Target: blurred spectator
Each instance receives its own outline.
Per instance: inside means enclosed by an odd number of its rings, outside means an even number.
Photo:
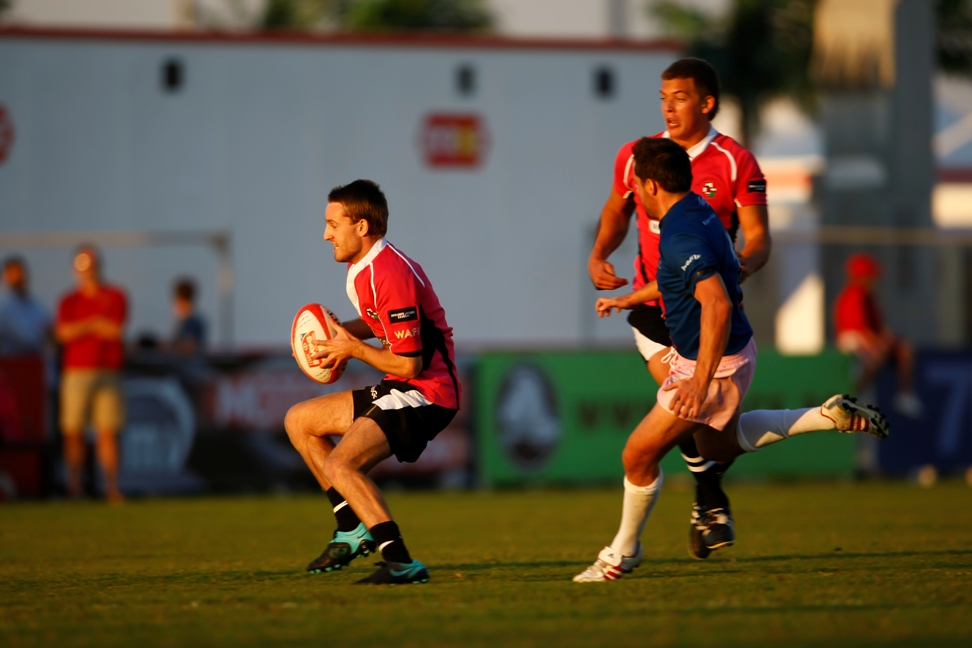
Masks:
[[[847,283],[837,298],[835,305],[835,325],[837,346],[842,352],[856,356],[861,364],[855,391],[860,391],[870,385],[879,371],[887,364],[893,364],[897,369],[898,389],[894,403],[895,409],[906,416],[918,419],[924,406],[912,390],[914,355],[911,345],[888,328],[885,324],[874,295],[874,286],[881,273],[881,265],[872,257],[864,252],[850,255],[846,265]]]
[[[191,278],[181,278],[174,283],[173,304],[173,309],[176,321],[172,344],[174,349],[181,355],[193,355],[205,349],[206,339],[206,327],[205,322],[195,311],[196,284]]]
[[[27,269],[24,261],[18,257],[9,257],[3,264],[3,281],[10,292],[0,308],[0,355],[43,354],[47,346],[52,340],[52,321],[51,316],[45,307],[29,293]]]
[[[75,255],[73,264],[78,290],[62,297],[57,314],[56,333],[58,340],[64,345],[61,390],[61,426],[64,437],[64,452],[68,470],[68,495],[74,499],[82,495],[82,474],[86,450],[84,432],[89,424],[94,427],[96,434],[96,455],[104,473],[106,495],[109,502],[118,503],[123,499],[118,487],[118,467],[119,463],[117,435],[124,423],[124,407],[120,384],[120,373],[124,358],[122,336],[127,315],[127,301],[123,290],[102,283],[98,252],[91,246],[82,246]]]

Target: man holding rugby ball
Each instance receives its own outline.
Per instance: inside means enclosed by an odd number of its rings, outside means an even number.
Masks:
[[[315,356],[334,366],[355,357],[387,374],[378,385],[318,397],[293,406],[287,413],[284,428],[329,498],[337,521],[337,529],[323,553],[308,566],[308,572],[319,573],[340,569],[358,556],[379,550],[386,562],[360,584],[425,583],[430,577],[424,565],[411,557],[381,493],[367,474],[370,469],[393,454],[401,462],[416,462],[430,440],[449,424],[458,410],[461,386],[457,377],[451,327],[428,278],[420,266],[385,240],[388,216],[387,200],[377,184],[368,180],[358,180],[329,192],[324,237],[334,248],[334,260],[348,264],[347,292],[360,317],[336,327],[334,339],[318,341]],[[379,338],[381,348],[362,342],[372,337]],[[330,440],[331,435],[342,435],[339,445]]]

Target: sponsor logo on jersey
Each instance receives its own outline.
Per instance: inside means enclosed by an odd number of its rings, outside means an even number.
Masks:
[[[418,337],[419,333],[419,328],[415,326],[414,328],[397,331],[395,333],[396,338],[400,340],[412,337]]]
[[[366,309],[366,314],[373,318],[373,319],[378,320],[380,319],[378,313],[369,307],[367,308]]]
[[[696,260],[700,259],[702,257],[698,254],[692,254],[687,260],[681,267],[681,269],[683,272]]]
[[[649,231],[655,234],[660,234],[661,230],[660,229],[660,221],[657,220],[649,219]]]
[[[716,194],[717,189],[713,182],[706,182],[702,188],[702,193],[705,197],[709,198],[713,198]],[[752,189],[749,190],[752,191]]]
[[[750,193],[758,192],[761,193],[766,193],[766,180],[759,180],[749,181],[747,185],[747,191]]]
[[[388,311],[388,318],[391,323],[399,323],[409,321],[414,321],[418,319],[417,314],[417,309],[415,306]]]

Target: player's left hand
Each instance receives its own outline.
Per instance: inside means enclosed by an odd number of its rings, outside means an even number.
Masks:
[[[335,321],[331,321],[337,333],[331,340],[315,340],[317,350],[311,354],[313,358],[323,358],[326,366],[336,366],[354,357],[354,351],[357,345],[361,344],[360,340],[351,335],[345,328]]]
[[[708,395],[708,384],[693,377],[681,380],[662,387],[664,391],[676,390],[671,406],[672,412],[680,418],[691,419],[698,418],[701,411],[701,407]]]

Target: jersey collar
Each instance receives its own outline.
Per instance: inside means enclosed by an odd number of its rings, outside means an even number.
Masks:
[[[689,156],[692,161],[704,151],[719,133],[710,124],[710,128],[705,138],[686,150]],[[666,138],[670,138],[670,133],[666,130],[663,135]]]
[[[349,265],[348,274],[346,285],[346,290],[349,298],[360,314],[357,292],[354,285],[355,278],[363,269],[371,264],[374,259],[387,245],[386,239],[383,237],[377,241],[365,256],[361,260],[356,263]]]

